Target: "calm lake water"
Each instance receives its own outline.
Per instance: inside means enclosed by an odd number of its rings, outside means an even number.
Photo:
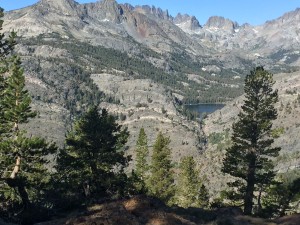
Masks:
[[[197,112],[199,113],[200,117],[201,118],[204,113],[207,114],[213,113],[215,111],[224,107],[226,105],[222,104],[208,104],[202,103],[204,104],[187,105],[184,106],[188,108],[188,109],[192,111]]]

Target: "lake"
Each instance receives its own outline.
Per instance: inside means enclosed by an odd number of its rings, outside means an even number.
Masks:
[[[205,103],[201,103],[199,104],[185,105],[185,107],[189,109],[191,111],[198,112],[200,116],[201,119],[204,114],[209,114],[214,112],[219,109],[223,108],[225,105],[226,104],[221,104]]]

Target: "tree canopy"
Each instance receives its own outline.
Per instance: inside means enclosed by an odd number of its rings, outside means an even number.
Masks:
[[[122,189],[122,185],[118,183],[120,181],[119,176],[125,176],[123,169],[127,165],[129,158],[124,156],[124,146],[127,140],[129,134],[127,129],[121,129],[120,125],[116,123],[115,117],[111,115],[104,109],[98,110],[97,107],[92,107],[81,117],[75,121],[73,130],[66,136],[66,148],[61,150],[58,156],[56,169],[61,180],[68,186],[70,190],[73,190],[72,194],[79,195],[83,193],[86,197],[95,196],[103,196],[115,194]]]
[[[185,208],[190,207],[207,207],[209,202],[208,192],[204,185],[199,176],[199,172],[196,168],[196,163],[192,156],[187,156],[182,159],[180,165],[180,171],[176,191],[176,203],[180,206]]]
[[[0,37],[0,125],[0,203],[0,211],[7,215],[14,214],[10,212],[18,211],[27,212],[33,208],[37,202],[41,201],[45,192],[45,186],[50,182],[50,173],[47,167],[49,162],[49,155],[56,151],[56,147],[54,143],[49,143],[44,139],[37,137],[29,137],[24,129],[21,129],[20,125],[26,123],[32,118],[36,116],[36,112],[32,111],[31,106],[31,99],[29,94],[25,87],[25,78],[20,58],[12,51],[15,44],[15,39],[16,35],[13,31],[8,38],[1,33]],[[0,8],[0,17],[3,17],[3,10]],[[0,29],[4,21],[0,20]]]
[[[273,147],[274,140],[272,136],[272,123],[277,117],[277,112],[274,106],[278,99],[278,91],[271,89],[274,83],[272,74],[265,70],[261,67],[257,67],[246,76],[245,83],[245,99],[241,111],[238,115],[238,120],[233,124],[232,145],[226,151],[226,155],[223,161],[223,166],[222,171],[236,178],[234,182],[227,183],[232,189],[230,196],[231,199],[236,201],[243,200],[244,214],[251,214],[253,210],[254,191],[259,191],[271,183],[275,175],[273,168],[272,157],[276,157],[280,151],[280,147]],[[260,201],[261,195],[257,198],[258,209],[261,207]]]
[[[170,204],[172,201],[175,194],[174,175],[172,169],[173,168],[171,160],[171,150],[169,147],[170,140],[169,137],[165,137],[160,131],[154,143],[150,170],[151,174],[147,186],[149,191],[151,195],[155,196],[166,202]]]

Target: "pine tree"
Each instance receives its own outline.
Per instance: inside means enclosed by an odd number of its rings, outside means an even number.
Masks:
[[[147,141],[147,136],[145,132],[144,128],[141,128],[139,134],[138,139],[136,143],[136,147],[135,151],[136,155],[136,166],[135,170],[132,171],[131,178],[132,185],[133,185],[135,190],[135,194],[143,194],[147,193],[147,189],[146,184],[148,168],[147,160],[149,153]]]
[[[180,166],[180,170],[176,194],[176,203],[180,206],[185,208],[190,207],[207,207],[209,199],[208,192],[207,190],[199,178],[199,172],[196,168],[196,164],[192,156],[184,157],[181,161]]]
[[[0,139],[1,140],[2,135],[7,131],[7,127],[5,126],[4,113],[3,101],[4,95],[4,91],[6,87],[6,83],[5,74],[7,73],[8,69],[8,65],[10,60],[10,56],[16,43],[15,40],[16,36],[16,32],[11,32],[8,38],[2,33],[0,32]],[[1,19],[4,15],[3,11],[4,11],[1,7],[0,10],[0,31],[1,31],[2,30],[2,26],[4,21]]]
[[[27,210],[32,203],[36,203],[44,193],[45,187],[48,183],[50,179],[50,174],[47,168],[48,161],[46,158],[47,155],[54,152],[56,148],[54,144],[49,144],[43,139],[35,137],[27,138],[25,130],[21,130],[19,125],[28,122],[28,119],[35,116],[35,112],[32,112],[30,106],[31,100],[29,95],[25,88],[25,79],[21,65],[20,58],[13,54],[13,49],[16,43],[16,32],[11,32],[8,37],[0,32],[0,201],[0,210],[8,211],[13,207],[15,208],[19,206]],[[0,30],[2,30],[3,20],[1,20],[3,16],[3,9],[0,8]],[[1,207],[6,205],[6,208]]]
[[[0,33],[0,55],[1,67],[0,73],[2,73],[6,71],[7,69],[7,63],[5,63],[5,61],[10,54],[11,56],[11,54],[16,43],[15,38],[16,40],[16,33],[14,32],[10,32],[9,36],[7,38],[4,33]],[[4,15],[4,9],[0,7],[0,32],[3,28],[3,23],[4,21],[2,19]]]
[[[285,216],[287,211],[296,211],[298,207],[298,204],[290,204],[298,202],[299,204],[300,196],[300,177],[292,179],[286,177],[282,177],[279,181],[273,182],[273,184],[268,187],[266,191],[266,195],[262,203],[264,207],[260,213],[260,216],[269,218],[280,217]],[[291,172],[296,174],[295,170]]]
[[[30,138],[26,137],[26,131],[20,129],[20,124],[27,123],[29,119],[34,117],[36,113],[32,111],[30,106],[31,100],[28,92],[25,88],[25,79],[21,65],[20,57],[12,56],[10,62],[9,69],[7,72],[9,76],[6,81],[6,87],[3,93],[3,98],[1,102],[3,123],[6,128],[0,143],[0,156],[1,164],[0,168],[1,176],[1,181],[4,181],[0,187],[0,199],[5,202],[19,202],[26,210],[32,201],[38,201],[36,196],[40,195],[43,189],[50,179],[50,174],[47,168],[48,161],[45,156],[55,152],[56,148],[54,144],[49,144],[43,139],[35,137]]]
[[[170,140],[169,137],[164,137],[162,133],[160,132],[157,137],[157,138],[153,147],[153,151],[151,165],[151,170],[150,168],[151,173],[147,187],[150,194],[154,196],[159,198],[169,204],[172,204],[173,198],[175,193],[174,178],[172,169],[171,158],[171,151],[169,147]]]
[[[74,129],[66,136],[66,148],[60,151],[58,156],[56,169],[60,180],[68,187],[68,191],[71,198],[80,196],[82,192],[87,197],[113,195],[122,191],[125,184],[121,182],[127,179],[123,171],[128,162],[129,158],[124,156],[123,148],[127,141],[128,135],[127,129],[121,129],[121,126],[116,123],[116,119],[111,115],[108,114],[107,110],[103,109],[99,112],[97,107],[92,107],[79,119],[74,124]],[[63,197],[68,198],[68,196]]]
[[[147,158],[149,154],[148,146],[147,141],[147,136],[143,127],[140,130],[138,139],[136,145],[136,172],[137,176],[141,178],[141,180],[145,181],[146,179],[146,172],[148,171]]]
[[[23,74],[24,71],[21,67],[21,62],[19,57],[13,55],[12,59],[12,63],[10,71],[10,75],[7,80],[7,86],[4,92],[4,99],[3,103],[4,111],[4,118],[6,123],[10,123],[9,127],[13,128],[11,133],[16,137],[19,133],[19,125],[23,123],[27,123],[28,119],[36,117],[36,112],[32,112],[30,104],[31,104],[31,98],[28,92],[25,88],[25,77]]]
[[[207,208],[209,204],[209,194],[208,190],[204,184],[203,183],[200,187],[198,198],[199,206],[203,208]]]
[[[272,86],[274,83],[272,74],[266,71],[261,67],[256,67],[250,74],[246,76],[245,83],[245,98],[242,110],[238,115],[238,121],[233,124],[232,146],[226,150],[226,155],[223,161],[223,166],[222,171],[232,176],[237,178],[237,180],[228,184],[232,189],[230,196],[231,199],[237,201],[242,200],[244,205],[244,214],[251,214],[253,210],[254,191],[258,188],[264,187],[270,184],[275,175],[272,162],[272,157],[276,157],[281,148],[271,146],[274,141],[272,137],[272,121],[277,118],[277,112],[273,105],[278,101],[278,95],[277,90],[273,91]],[[258,196],[258,205],[260,201],[261,195]]]

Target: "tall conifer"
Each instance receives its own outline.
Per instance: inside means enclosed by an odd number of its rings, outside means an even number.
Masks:
[[[37,114],[32,111],[30,105],[31,99],[27,90],[25,90],[25,79],[19,57],[13,56],[10,68],[8,72],[7,85],[3,93],[2,107],[4,118],[4,122],[7,128],[3,137],[0,143],[0,148],[1,166],[0,170],[1,174],[1,179],[5,182],[0,189],[0,198],[4,201],[18,201],[19,198],[23,208],[28,208],[32,201],[37,201],[38,197],[47,183],[49,182],[50,174],[47,168],[48,162],[46,156],[55,152],[56,148],[54,144],[49,144],[43,139],[35,137],[27,137],[25,130],[20,129],[20,125],[28,122],[28,119],[33,117]]]
[[[34,117],[37,114],[30,109],[31,99],[27,90],[25,90],[25,79],[21,65],[21,61],[19,57],[15,55],[12,51],[15,44],[15,34],[13,31],[8,38],[1,33],[0,37],[0,121],[1,125],[0,130],[0,202],[4,203],[9,206],[20,206],[27,210],[32,202],[38,201],[39,197],[42,193],[50,179],[50,175],[47,167],[48,161],[45,157],[57,149],[54,144],[49,144],[43,139],[34,137],[28,138],[26,135],[26,131],[21,129],[20,125],[28,122],[29,119]],[[0,8],[0,17],[3,16],[3,10]],[[0,29],[4,21],[0,20]]]
[[[276,174],[273,169],[272,158],[277,156],[280,150],[278,147],[273,147],[272,128],[272,121],[277,118],[277,112],[274,105],[278,100],[278,93],[272,89],[274,83],[272,74],[266,71],[261,67],[256,67],[250,74],[246,76],[245,83],[245,98],[242,110],[238,116],[238,120],[233,125],[232,146],[226,150],[226,155],[223,161],[223,166],[222,171],[234,177],[238,178],[236,181],[228,183],[232,190],[230,198],[234,200],[242,200],[244,205],[244,214],[250,214],[253,212],[253,204],[255,188],[265,186],[270,184]]]
[[[0,7],[0,141],[2,136],[7,130],[6,124],[4,118],[4,108],[3,103],[4,95],[4,91],[6,87],[6,77],[8,70],[10,58],[11,55],[14,47],[16,43],[15,40],[16,34],[15,32],[11,32],[8,38],[7,36],[6,38],[5,34],[1,33],[2,28],[3,24],[4,21],[1,19],[4,15],[3,11],[5,11],[1,8]]]
[[[124,184],[120,183],[122,178],[126,179],[123,169],[127,164],[129,158],[124,156],[123,148],[126,143],[129,134],[127,129],[122,129],[121,125],[117,124],[114,116],[108,114],[107,110],[103,109],[99,111],[96,107],[92,107],[80,118],[74,124],[74,129],[67,135],[66,142],[66,148],[59,152],[56,168],[61,181],[68,187],[68,193],[72,196],[78,197],[83,194],[87,197],[109,195],[113,195],[124,188]]]
[[[199,172],[196,168],[196,164],[193,157],[189,156],[185,157],[181,160],[180,167],[180,171],[179,176],[176,193],[176,203],[180,206],[185,208],[190,207],[207,207],[209,202],[208,203],[209,198],[207,190],[201,181],[199,177]]]
[[[151,175],[147,186],[150,194],[159,198],[169,204],[171,204],[175,193],[174,178],[171,161],[171,150],[169,147],[170,140],[169,137],[166,137],[160,132],[157,137],[157,138],[153,147],[153,151],[151,165]]]
[[[140,177],[141,180],[145,181],[146,175],[146,173],[148,169],[147,162],[147,158],[149,154],[148,146],[147,141],[147,136],[143,127],[140,130],[138,139],[136,145],[136,173],[138,177]]]

